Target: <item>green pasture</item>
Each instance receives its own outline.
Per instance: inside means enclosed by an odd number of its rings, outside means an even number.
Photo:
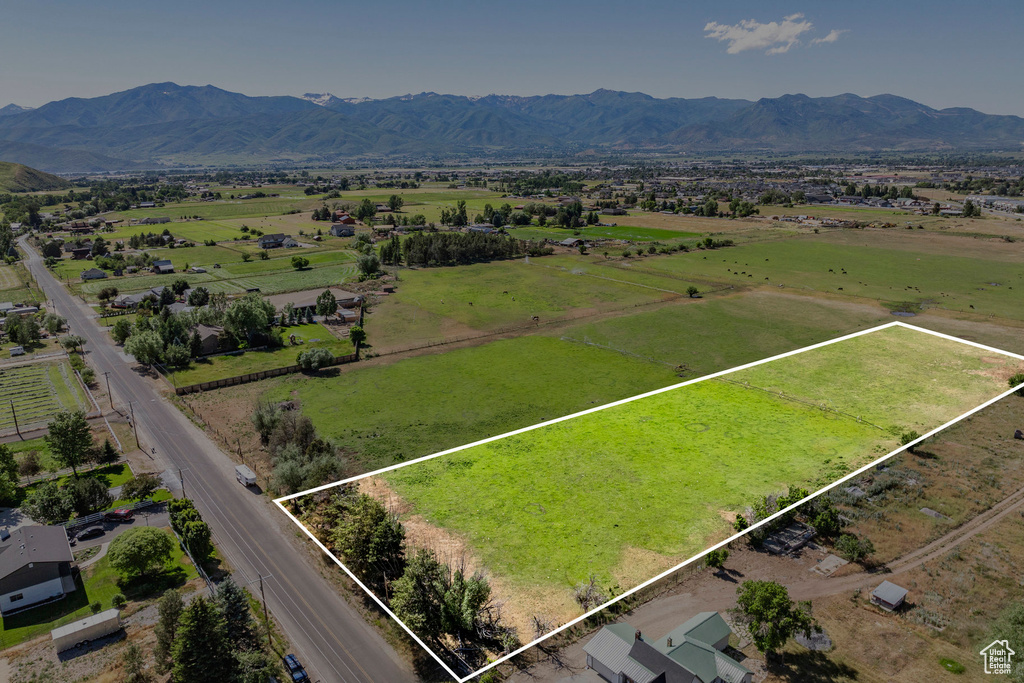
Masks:
[[[247,188],[221,192],[225,195],[225,200],[212,202],[187,202],[167,204],[163,207],[130,210],[117,213],[116,217],[126,219],[140,219],[148,217],[169,217],[174,221],[198,216],[204,220],[210,220],[277,215],[294,209],[309,210],[319,206],[319,201],[314,199],[267,198],[244,200],[227,198],[228,194],[233,193],[237,195],[256,191]],[[140,226],[146,228],[170,228],[174,232],[170,225]]]
[[[683,368],[687,378],[713,373],[892,321],[892,316],[884,309],[867,306],[854,306],[823,298],[758,291],[736,296],[688,300],[676,304],[593,322],[586,322],[551,332],[564,340],[604,347],[621,353]]]
[[[746,244],[712,251],[695,251],[645,259],[643,268],[688,277],[708,279],[735,285],[769,285],[870,298],[885,302],[912,302],[949,309],[1024,320],[1024,269],[1017,263],[1001,259],[941,254],[873,246],[832,243],[824,239],[797,238],[782,241]]]
[[[188,369],[173,372],[170,376],[173,384],[180,386],[203,382],[295,365],[297,356],[300,352],[316,348],[327,348],[336,356],[346,355],[354,352],[354,346],[347,340],[340,340],[322,325],[318,323],[282,327],[281,332],[287,345],[277,349],[261,351],[248,351],[234,355],[225,355],[194,361]],[[289,342],[290,335],[295,335],[296,341],[294,345]]]
[[[534,315],[543,320],[582,310],[609,310],[662,300],[674,295],[626,282],[587,277],[558,266],[546,267],[548,256],[537,259],[493,262],[454,267],[402,270],[396,293],[389,296],[376,306],[367,324],[371,343],[383,345],[411,343],[509,326],[530,324]]]
[[[356,274],[354,259],[350,252],[315,252],[307,255],[305,251],[288,250],[287,258],[274,258],[263,261],[256,258],[246,264],[239,259],[216,269],[207,266],[207,273],[195,273],[177,272],[173,274],[159,275],[146,272],[120,277],[111,277],[71,285],[73,290],[94,299],[101,289],[112,286],[117,287],[121,293],[138,292],[161,286],[167,286],[180,279],[187,281],[191,287],[203,286],[213,293],[238,294],[252,288],[259,288],[264,295],[339,285]],[[289,258],[294,255],[307,256],[315,264],[298,272],[291,265]]]
[[[507,226],[510,234],[516,238],[533,240],[546,239],[560,241],[577,236],[582,239],[610,239],[640,242],[667,242],[699,237],[698,233],[657,228],[608,225],[610,226],[589,226],[577,229],[532,226],[516,227]]]
[[[37,304],[45,299],[26,270],[23,264],[19,263],[8,265],[0,263],[0,301],[8,301],[16,303],[22,303]]]
[[[848,413],[882,426],[925,432],[996,395],[1007,387],[1007,379],[1017,371],[1024,370],[1024,361],[984,351],[968,345],[904,327],[892,327],[741,371],[743,382],[775,392],[781,392]]]
[[[177,221],[163,224],[147,225],[120,225],[115,231],[99,233],[105,240],[112,241],[122,240],[126,242],[134,235],[161,234],[165,228],[171,233],[174,238],[181,238],[199,243],[209,239],[213,239],[218,242],[240,239],[249,239],[248,235],[240,231],[239,226],[227,224],[213,220],[203,220],[199,221]],[[169,213],[160,213],[159,209],[145,209],[152,216],[169,216]]]
[[[199,575],[179,545],[176,541],[171,555],[161,571],[147,579],[124,581],[110,565],[108,558],[104,557],[82,570],[82,576],[76,583],[76,590],[68,594],[65,599],[3,618],[0,633],[5,647],[10,647],[42,635],[53,629],[92,615],[91,604],[100,603],[102,610],[111,609],[114,595],[121,593],[130,600],[143,600],[159,593],[168,588],[180,586]]]
[[[263,382],[265,400],[278,401],[298,397],[303,414],[312,418],[318,430],[358,457],[365,470],[378,468],[626,397],[679,381],[669,367],[652,364],[605,350],[562,342],[550,337],[528,336],[375,366],[349,365],[338,376],[294,375]]]
[[[13,367],[0,370],[0,430],[14,430],[15,425],[11,407],[12,402],[17,415],[18,423],[22,428],[47,422],[52,415],[61,410],[87,410],[91,407],[78,380],[69,364],[65,362],[55,362]]]
[[[887,436],[853,420],[832,419],[821,411],[725,383],[709,381],[388,472],[381,477],[425,520],[463,538],[490,572],[528,591],[531,587],[571,587],[594,573],[603,587],[617,583],[628,548],[635,548],[680,560],[704,548],[710,540],[727,537],[730,524],[718,512],[743,510],[757,495],[820,481],[825,475],[833,477],[866,460],[866,454]]]
[[[849,340],[727,375],[732,382],[710,379],[379,475],[412,508],[408,512],[463,539],[489,572],[524,593],[566,590],[593,574],[603,586],[626,590],[647,577],[636,575],[633,557],[647,557],[653,566],[668,567],[731,533],[728,515],[742,510],[758,496],[796,486],[818,488],[896,446],[899,433],[911,426],[930,430],[1004,390],[1005,380],[988,371],[1005,368],[985,360],[986,352],[903,328],[888,328],[861,342]],[[879,403],[871,417],[884,422],[886,429],[815,406],[813,387],[828,382],[828,407],[851,412],[875,400]],[[888,376],[881,384],[871,369],[886,366]],[[812,398],[810,405],[786,397]]]

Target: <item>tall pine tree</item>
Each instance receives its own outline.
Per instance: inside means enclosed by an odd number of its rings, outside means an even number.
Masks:
[[[170,662],[171,654],[179,619],[184,607],[180,593],[173,588],[164,593],[158,603],[158,622],[155,628],[155,633],[157,642],[155,648],[156,669],[158,673],[166,673],[170,668]]]
[[[247,650],[256,646],[256,633],[255,624],[252,618],[246,593],[232,578],[228,577],[218,586],[215,597],[216,604],[225,622],[225,632],[229,641],[237,648]]]
[[[180,617],[172,651],[173,660],[172,679],[175,683],[193,683],[197,681],[230,681],[234,676],[236,664],[232,651],[232,645],[227,638],[224,618],[211,600],[199,595],[185,607]]]

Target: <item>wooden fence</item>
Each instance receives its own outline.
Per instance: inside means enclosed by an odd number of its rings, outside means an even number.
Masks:
[[[298,372],[303,369],[298,365],[289,366],[262,371],[216,380],[188,385],[174,388],[177,396],[203,391],[227,387]],[[349,363],[358,360],[358,350],[356,353],[335,357],[334,361],[325,367]]]

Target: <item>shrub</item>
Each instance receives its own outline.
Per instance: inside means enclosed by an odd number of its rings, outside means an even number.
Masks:
[[[112,606],[119,609],[124,607],[127,603],[126,597],[121,593],[117,593],[112,597],[111,602]]]
[[[1012,388],[1020,385],[1024,385],[1024,372],[1020,373],[1017,373],[1010,377],[1008,381],[1008,385]],[[1024,386],[1023,386],[1014,393],[1019,396],[1024,396]]]
[[[297,358],[297,364],[305,371],[316,371],[323,367],[333,364],[334,360],[334,355],[328,349],[322,348],[318,348],[305,351],[300,353]]]

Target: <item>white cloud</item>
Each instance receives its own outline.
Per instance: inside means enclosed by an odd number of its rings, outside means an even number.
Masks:
[[[707,37],[728,43],[727,53],[736,54],[748,50],[765,50],[765,54],[770,55],[786,53],[793,47],[800,44],[800,37],[813,29],[813,24],[804,18],[803,14],[798,13],[784,17],[781,22],[775,21],[764,23],[751,19],[741,21],[737,24],[732,25],[709,22],[704,28]],[[826,37],[813,39],[810,44],[834,43],[845,30],[834,29]]]
[[[836,42],[841,34],[848,32],[848,29],[833,29],[829,34],[822,38],[816,38],[811,41],[811,45],[816,45]]]

